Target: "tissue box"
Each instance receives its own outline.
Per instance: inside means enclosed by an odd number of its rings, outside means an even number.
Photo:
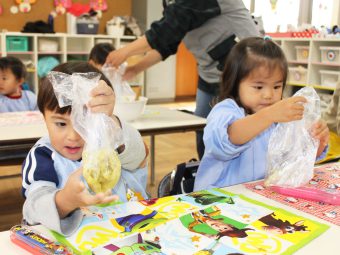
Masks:
[[[301,66],[297,66],[299,67],[289,67],[289,69],[288,82],[294,84],[306,84],[307,82],[307,69]]]
[[[326,63],[340,63],[340,57],[339,55],[340,51],[340,47],[330,47],[322,46],[320,47],[321,53],[321,62]]]

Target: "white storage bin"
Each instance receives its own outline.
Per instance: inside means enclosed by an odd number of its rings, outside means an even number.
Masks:
[[[323,86],[335,88],[337,83],[340,82],[339,76],[340,78],[340,72],[338,71],[324,70],[320,70],[321,78],[321,86]]]
[[[108,35],[115,37],[122,37],[124,34],[125,27],[123,26],[119,26],[109,23],[107,23],[106,26],[106,30]]]
[[[289,67],[288,82],[291,83],[306,84],[307,82],[307,68],[300,66],[296,67]]]
[[[339,55],[340,51],[340,47],[333,47],[320,46],[321,54],[321,62],[328,63],[340,63],[340,59]]]
[[[297,45],[296,47],[295,45],[296,53],[296,59],[299,61],[308,61],[309,55],[309,46],[301,46]]]
[[[59,45],[57,41],[43,38],[40,38],[38,41],[38,50],[41,52],[57,52],[58,50]]]

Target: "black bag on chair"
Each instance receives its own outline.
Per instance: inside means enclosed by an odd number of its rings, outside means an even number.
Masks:
[[[184,194],[189,193],[193,191],[195,178],[198,168],[200,162],[195,159],[191,159],[189,162],[185,162],[177,165],[176,169],[171,172],[164,177],[161,181],[158,187],[158,197],[161,197],[171,195]]]

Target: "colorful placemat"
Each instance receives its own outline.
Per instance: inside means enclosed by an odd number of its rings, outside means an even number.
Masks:
[[[328,229],[327,225],[315,221],[289,212],[282,209],[270,206],[242,195],[233,194],[220,189],[196,192],[189,194],[148,200],[101,207],[90,206],[83,211],[85,216],[81,225],[77,231],[70,236],[66,237],[53,233],[57,239],[70,247],[78,254],[114,255],[153,254],[161,255],[165,254],[178,255],[186,254],[205,255],[238,254],[249,255],[292,254]]]
[[[340,226],[340,206],[332,205],[321,202],[310,201],[308,200],[281,195],[273,191],[269,188],[265,188],[262,180],[257,182],[244,184],[245,187],[259,194],[284,204],[288,205],[297,209],[313,215],[317,217],[325,220],[332,223]],[[331,163],[314,168],[314,177],[306,186],[320,189],[332,192],[336,191],[340,191],[340,163]]]
[[[25,111],[21,112],[15,112],[1,113],[0,116],[0,126],[3,127],[10,127],[14,125],[25,125],[29,124],[36,125],[44,123],[43,115],[38,111]]]

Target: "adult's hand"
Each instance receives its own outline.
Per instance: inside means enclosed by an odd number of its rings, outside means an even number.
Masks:
[[[109,53],[108,57],[107,55],[106,63],[113,66],[113,67],[118,68],[121,64],[125,62],[128,57],[128,52],[127,48],[120,48],[122,49],[115,50]]]

